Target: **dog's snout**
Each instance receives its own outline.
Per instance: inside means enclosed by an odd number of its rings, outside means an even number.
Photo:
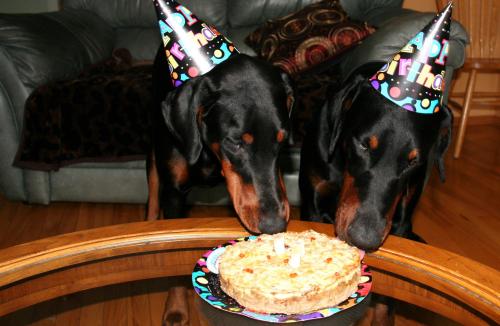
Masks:
[[[374,222],[373,219],[370,219],[366,216],[357,216],[351,225],[347,228],[347,239],[343,239],[349,243],[363,250],[370,251],[376,250],[382,243],[384,239],[384,232],[385,224],[380,222]]]
[[[285,219],[281,218],[261,218],[261,219],[258,226],[260,231],[261,232],[267,234],[273,234],[283,232],[286,230],[287,222]]]

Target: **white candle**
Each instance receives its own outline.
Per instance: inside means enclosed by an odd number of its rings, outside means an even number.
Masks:
[[[294,254],[296,255],[292,255],[289,261],[289,266],[293,268],[298,268],[300,265],[301,259],[299,254]]]
[[[277,255],[280,255],[285,253],[285,240],[283,236],[278,236],[280,237],[276,237],[274,241],[274,250]]]
[[[305,254],[305,246],[303,241],[302,240],[298,240],[294,245],[292,248],[292,254],[289,261],[289,266],[293,268],[297,268],[300,266],[301,260],[301,256]]]

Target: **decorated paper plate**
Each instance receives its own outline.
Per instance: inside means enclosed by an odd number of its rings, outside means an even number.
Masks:
[[[239,304],[221,289],[220,284],[218,270],[218,257],[225,251],[226,247],[242,241],[253,241],[258,238],[255,235],[250,237],[240,238],[218,246],[208,251],[197,261],[192,274],[192,283],[197,294],[205,301],[215,308],[261,321],[277,323],[306,321],[328,317],[358,304],[364,300],[371,290],[372,280],[371,274],[367,265],[362,262],[362,269],[360,282],[358,285],[358,290],[343,302],[334,307],[314,311],[304,314],[272,314],[258,313],[247,309]]]

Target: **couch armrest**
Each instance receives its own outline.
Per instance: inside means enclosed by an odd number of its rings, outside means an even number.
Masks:
[[[86,66],[109,57],[112,50],[114,39],[112,29],[96,15],[87,11],[70,10],[66,11],[38,14],[0,14],[0,45],[14,65],[21,80],[26,87],[31,90],[38,86],[54,80],[74,77]]]
[[[43,180],[41,172],[34,173],[36,178],[29,177],[31,172],[16,168],[12,164],[19,144],[22,131],[25,101],[34,88],[54,80],[70,78],[78,74],[87,66],[110,56],[114,41],[112,29],[93,13],[86,11],[68,10],[70,11],[39,14],[0,14],[0,149],[2,153],[0,160],[0,191],[12,199],[47,202],[48,194],[48,184]]]
[[[16,69],[6,55],[5,50],[0,47],[0,151],[2,154],[0,157],[0,192],[10,199],[19,200],[26,200],[22,170],[11,166],[18,147],[22,124],[22,114],[25,100],[28,95],[26,89],[17,75]]]

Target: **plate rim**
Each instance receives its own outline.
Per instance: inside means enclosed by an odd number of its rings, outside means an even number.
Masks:
[[[363,259],[360,261],[360,265],[362,276],[369,276],[370,278],[369,282],[358,283],[358,287],[361,284],[368,284],[368,289],[365,295],[356,299],[356,302],[351,306],[344,308],[338,308],[339,305],[316,310],[301,314],[295,314],[265,313],[255,312],[237,303],[243,309],[240,311],[234,311],[215,304],[205,298],[196,290],[198,286],[195,283],[196,278],[200,277],[200,275],[193,275],[198,269],[206,275],[206,272],[201,271],[202,266],[198,263],[204,258],[205,265],[212,252],[222,247],[226,247],[244,241],[253,241],[259,237],[255,235],[250,235],[248,236],[242,237],[230,240],[211,248],[204,252],[196,262],[192,273],[191,274],[191,281],[196,293],[201,299],[212,307],[225,312],[244,316],[251,319],[267,322],[276,323],[304,322],[304,321],[321,319],[330,317],[336,314],[349,309],[363,302],[371,293],[373,279],[369,265],[366,264]],[[290,317],[291,319],[284,321],[265,319],[261,318],[267,316],[279,316]],[[320,316],[302,319],[300,318],[317,313],[322,315]],[[206,288],[213,297],[219,298],[213,294],[209,287]],[[326,311],[332,312],[327,315],[326,316],[321,314],[321,313]],[[210,273],[218,276],[219,274],[211,271],[207,268]],[[237,300],[226,294],[229,297],[236,301]],[[349,298],[340,303],[340,304],[352,297],[350,296]],[[360,290],[358,289],[355,293],[356,293]],[[334,309],[336,311],[329,311]]]

